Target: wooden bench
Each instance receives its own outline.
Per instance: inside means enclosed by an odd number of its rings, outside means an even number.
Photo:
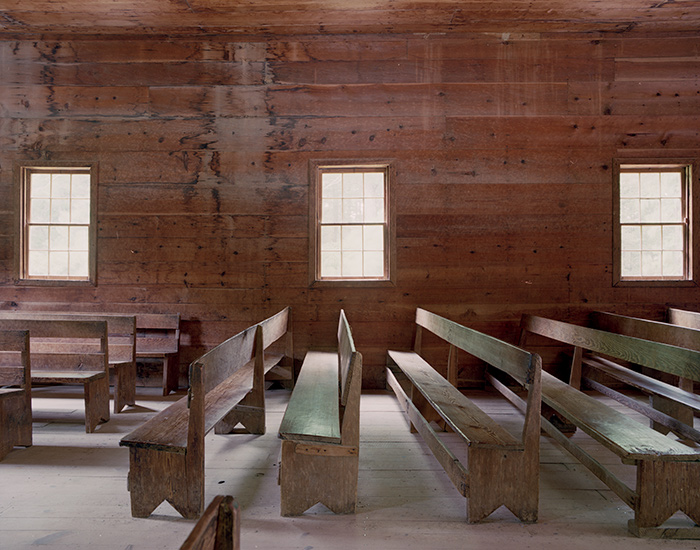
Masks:
[[[412,427],[419,432],[460,493],[467,498],[467,520],[471,523],[480,522],[503,504],[523,522],[536,522],[538,514],[539,476],[540,398],[541,360],[538,356],[419,308],[416,312],[416,338],[413,352],[388,351],[387,380],[409,417]],[[457,352],[461,350],[478,358],[515,381],[516,385],[527,389],[524,427],[520,437],[516,437],[489,416],[420,356],[424,329],[449,343],[449,371],[456,380]],[[466,443],[467,464],[463,465],[431,426],[432,420],[443,421]],[[520,402],[507,386],[487,371],[487,377],[494,387],[513,403],[520,406]]]
[[[700,520],[700,449],[690,447],[658,432],[548,373],[542,372],[542,401],[592,438],[617,455],[624,464],[636,466],[636,486],[633,490],[611,471],[546,419],[542,419],[542,428],[602,481],[634,511],[634,518],[628,521],[629,531],[638,536],[681,538],[700,538],[700,528],[695,526],[666,529],[660,526],[680,509],[696,523]],[[524,315],[521,321],[521,345],[525,345],[528,335],[534,334],[574,347],[574,364],[585,350],[647,365],[664,363],[668,347],[678,351],[676,358],[685,356],[688,362],[675,364],[682,373],[693,366],[695,352],[613,333],[530,315]]]
[[[299,515],[319,502],[335,513],[354,513],[356,509],[359,460],[359,412],[362,372],[362,357],[355,347],[350,327],[344,312],[340,310],[337,334],[337,349],[333,351],[309,350],[306,355],[279,429],[279,436],[282,440],[279,479],[281,491],[281,515],[286,516]]]
[[[163,377],[162,381],[163,397],[179,388],[179,358],[180,336],[180,313],[135,313],[136,323],[136,359],[155,359],[163,362]]]
[[[264,373],[280,362],[284,356],[292,357],[290,308],[286,308],[274,316],[248,328],[215,347],[190,364],[188,395],[166,408],[122,439],[119,444],[130,448],[130,468],[128,476],[132,516],[147,517],[164,501],[168,501],[184,518],[199,518],[204,508],[204,437],[212,428],[217,433],[231,433],[239,422],[251,433],[265,433]],[[286,334],[285,349],[280,353],[272,353],[267,350]]]
[[[31,384],[80,384],[84,386],[85,418],[86,432],[92,433],[100,422],[110,420],[107,336],[107,323],[103,321],[71,320],[44,320],[0,319],[0,330],[28,330],[30,335]]]
[[[109,365],[115,369],[116,382],[115,387],[113,413],[118,413],[129,405],[135,405],[136,393],[136,379],[135,338],[136,332],[134,316],[122,316],[110,314],[97,314],[70,312],[38,311],[31,311],[25,310],[19,311],[1,310],[0,319],[43,320],[75,320],[102,321],[107,322],[107,341]]]
[[[700,396],[693,393],[694,378],[700,377],[700,355],[698,355],[698,364],[689,377],[679,376],[677,371],[672,374],[676,385],[658,379],[662,376],[670,374],[667,369],[668,362],[657,362],[655,368],[644,368],[644,372],[598,357],[588,357],[584,355],[582,359],[584,366],[604,373],[610,377],[649,395],[650,405],[646,405],[601,383],[588,377],[583,378],[584,384],[650,417],[653,428],[666,434],[670,429],[681,437],[700,442],[700,431],[693,428],[694,411],[700,411]],[[590,317],[590,323],[592,327],[615,333],[689,349],[700,352],[700,330],[666,323],[603,312],[593,312]]]
[[[29,351],[29,331],[1,331],[0,336],[0,461],[16,446],[23,446],[27,447],[32,445],[31,385],[31,379]]]
[[[240,510],[238,504],[232,496],[219,495],[213,499],[179,550],[240,550]]]
[[[668,323],[695,329],[700,329],[700,314],[699,312],[684,310],[677,308],[667,308],[667,319]]]

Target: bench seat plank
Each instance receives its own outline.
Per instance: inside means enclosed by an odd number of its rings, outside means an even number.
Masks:
[[[624,414],[583,393],[548,373],[542,372],[542,400],[554,408],[580,429],[612,450],[625,461],[644,460],[677,461],[700,460],[700,449],[694,449],[654,431]]]
[[[6,397],[18,394],[22,394],[26,391],[22,388],[0,388],[0,398]]]
[[[179,400],[147,421],[122,439],[120,444],[124,446],[156,449],[160,451],[184,454],[187,446],[189,414],[188,415],[187,397]],[[253,382],[254,361],[252,360],[206,394],[205,401],[205,434],[212,430],[217,423],[227,415],[235,405],[241,402],[252,386]],[[281,355],[270,355],[265,356],[265,371],[270,370],[282,359]]]
[[[342,443],[339,417],[338,376],[338,353],[311,350],[308,351],[279,429],[279,434],[282,439],[310,441],[338,444]]]
[[[468,446],[476,446],[518,449],[523,449],[524,445],[471,401],[466,398],[457,388],[452,385],[419,355],[414,352],[405,352],[389,350],[388,353],[409,379],[414,386],[419,389],[434,409],[447,423],[452,429],[464,439]]]
[[[72,384],[87,382],[105,377],[105,372],[101,371],[33,371],[31,375],[32,381],[39,383],[49,383]]]
[[[700,397],[696,394],[692,394],[680,388],[637,372],[625,367],[599,357],[584,357],[583,362],[631,386],[652,394],[659,395],[683,404],[697,411],[700,411]]]

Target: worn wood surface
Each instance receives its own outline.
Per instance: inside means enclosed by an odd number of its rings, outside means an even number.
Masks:
[[[94,432],[98,424],[109,420],[109,393],[107,331],[106,321],[66,320],[0,319],[0,330],[25,330],[30,332],[30,354],[33,380],[38,383],[59,384],[82,384],[84,388],[85,410],[85,428],[88,433]]]
[[[666,436],[632,419],[627,415],[600,402],[548,373],[542,373],[542,400],[564,418],[620,457],[623,463],[636,466],[637,476],[635,489],[631,489],[607,467],[591,457],[586,450],[568,440],[557,427],[548,421],[543,420],[543,427],[595,475],[609,486],[636,514],[629,524],[629,530],[634,534],[660,538],[694,538],[698,536],[697,529],[685,527],[666,531],[661,525],[678,510],[683,511],[693,522],[698,523],[700,500],[699,492],[691,488],[700,468],[700,450]],[[528,335],[532,333],[580,347],[585,351],[603,352],[614,357],[628,358],[630,354],[626,347],[633,347],[640,343],[642,352],[651,350],[652,358],[663,353],[668,348],[685,351],[662,343],[648,341],[525,314],[522,319],[521,345],[525,344]],[[662,352],[654,352],[654,346],[658,346]]]
[[[237,501],[230,495],[219,495],[214,497],[179,550],[240,550],[241,546],[240,537],[241,523],[241,512]]]
[[[107,323],[107,347],[110,366],[114,367],[116,372],[116,383],[113,402],[113,413],[119,413],[126,405],[135,405],[136,395],[136,383],[135,338],[136,332],[134,316],[123,316],[71,313],[33,311],[8,311],[0,310],[0,319],[56,320],[67,319],[79,319],[91,321],[103,321]]]
[[[387,379],[411,422],[411,426],[420,433],[456,487],[467,499],[467,521],[481,522],[503,504],[524,522],[536,522],[538,515],[539,444],[541,397],[541,359],[536,355],[422,309],[416,309],[417,330],[413,352],[387,351]],[[479,358],[512,378],[518,386],[527,389],[527,399],[514,398],[514,392],[489,372],[485,376],[504,397],[522,407],[525,418],[521,437],[517,438],[465,396],[447,379],[439,374],[420,354],[424,338],[431,333],[448,344],[448,363],[453,361],[457,349]],[[435,416],[460,436],[467,449],[467,466],[463,466],[448,447],[440,440],[431,424]]]
[[[0,331],[0,461],[16,446],[22,446],[27,447],[32,445],[31,373],[28,331]]]
[[[273,317],[246,329],[226,340],[191,364],[188,394],[121,439],[119,445],[130,449],[129,487],[133,517],[148,517],[162,501],[167,500],[186,518],[198,518],[204,510],[204,436],[215,427],[217,433],[228,433],[240,423],[251,433],[265,434],[265,415],[263,378],[266,369],[271,369],[282,357],[273,353],[266,359],[264,342],[269,347],[284,336],[291,327],[289,321],[290,309],[286,308]]]
[[[363,356],[365,388],[384,388],[385,350],[409,348],[417,305],[491,335],[513,342],[522,311],[581,322],[591,309],[618,310],[623,306],[636,315],[660,318],[665,302],[690,309],[699,302],[698,288],[663,287],[662,296],[640,287],[611,287],[611,167],[614,158],[696,158],[698,121],[697,66],[698,32],[639,34],[641,27],[613,33],[573,34],[560,27],[554,32],[519,34],[500,24],[493,34],[404,34],[395,26],[388,35],[299,34],[164,36],[137,35],[116,37],[67,35],[7,36],[0,44],[4,80],[0,89],[0,301],[7,306],[128,313],[180,312],[182,328],[181,381],[186,379],[186,365],[225,339],[265,317],[268,310],[293,304],[298,320],[297,364],[314,342],[333,346],[338,303],[348,312]],[[395,159],[397,286],[384,289],[308,288],[308,165],[314,159],[362,160],[369,156]],[[99,162],[98,283],[96,287],[40,287],[15,284],[15,166],[33,160]],[[459,387],[476,386],[484,380],[479,362],[461,353],[456,369]],[[427,341],[424,357],[443,370],[443,348]],[[664,3],[645,23],[663,21],[662,14],[689,2]]]
[[[308,351],[279,428],[282,445],[279,478],[281,497],[280,511],[283,516],[298,516],[319,502],[338,514],[356,512],[360,443],[360,399],[362,376],[362,357],[355,347],[351,328],[344,311],[340,309],[337,330],[337,348],[334,352]]]

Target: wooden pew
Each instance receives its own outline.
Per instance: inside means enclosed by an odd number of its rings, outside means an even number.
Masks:
[[[680,510],[696,523],[700,521],[700,449],[688,446],[662,434],[551,375],[542,371],[542,401],[592,438],[617,455],[622,462],[636,467],[636,488],[630,488],[610,470],[543,417],[542,428],[602,481],[634,511],[634,518],[628,521],[629,531],[635,535],[656,538],[700,538],[700,528],[696,526],[667,529],[660,527],[667,519]],[[632,361],[653,368],[664,363],[679,374],[684,375],[697,367],[697,353],[693,351],[531,315],[524,315],[521,322],[521,346],[525,345],[528,335],[535,334],[574,347],[574,364],[584,351]]]
[[[668,374],[665,370],[666,363],[659,363],[656,369],[645,369],[646,373],[635,370],[603,358],[583,356],[583,364],[589,368],[602,372],[649,395],[650,405],[646,405],[588,377],[583,379],[586,385],[650,417],[653,428],[666,434],[670,429],[681,437],[700,442],[700,431],[693,428],[694,411],[700,411],[700,396],[693,393],[694,380],[674,374],[676,385],[659,380],[659,376]],[[593,312],[590,317],[590,323],[592,327],[615,333],[689,349],[700,352],[700,330],[666,323],[603,312]],[[700,371],[700,358],[695,370]]]
[[[251,433],[265,433],[264,374],[280,362],[284,356],[292,357],[290,308],[286,308],[277,314],[240,332],[201,356],[190,365],[189,394],[159,413],[122,439],[119,444],[130,448],[130,468],[128,476],[132,516],[147,517],[166,499],[184,518],[199,518],[204,508],[204,437],[212,428],[217,433],[231,433],[239,422]],[[272,353],[267,350],[286,335],[284,353]]]
[[[359,411],[362,373],[362,357],[355,347],[350,326],[344,312],[340,310],[337,334],[337,349],[333,351],[309,350],[306,355],[279,429],[279,436],[282,440],[279,480],[281,491],[281,516],[300,515],[309,508],[320,502],[336,513],[354,513],[356,509],[359,460]]]
[[[31,376],[29,350],[29,331],[1,331],[0,336],[0,461],[16,446],[23,446],[27,447],[32,445],[31,385]]]
[[[0,319],[0,330],[29,330],[30,336],[31,384],[80,384],[84,386],[85,418],[86,432],[92,433],[100,422],[110,420],[107,336],[107,323],[103,321],[71,320],[44,320]]]
[[[699,312],[684,310],[676,308],[667,308],[667,319],[668,323],[695,329],[700,329],[700,314]]]
[[[163,377],[162,384],[164,397],[179,388],[179,365],[180,327],[180,313],[135,313],[136,323],[136,359],[155,359],[163,362]]]
[[[420,433],[460,493],[467,498],[467,520],[471,523],[482,521],[503,504],[524,522],[536,522],[538,513],[539,479],[540,392],[541,360],[538,356],[419,308],[416,312],[416,339],[413,352],[388,351],[387,380],[407,414],[413,427]],[[423,331],[433,333],[449,344],[449,371],[456,375],[458,350],[471,354],[512,379],[519,386],[527,389],[524,427],[520,438],[515,437],[479,408],[420,356]],[[468,459],[464,466],[437,435],[430,423],[434,420],[444,422],[465,442]],[[519,408],[521,403],[514,393],[488,371],[487,376],[492,385]]]
[[[125,407],[129,405],[135,405],[136,393],[136,380],[135,341],[136,329],[134,316],[123,316],[111,314],[94,314],[88,313],[21,310],[23,311],[4,310],[0,312],[0,319],[45,320],[74,320],[103,321],[107,323],[107,341],[109,365],[115,369],[116,380],[113,413],[118,413]]]
[[[240,550],[240,510],[238,504],[232,496],[219,495],[213,499],[179,550]]]

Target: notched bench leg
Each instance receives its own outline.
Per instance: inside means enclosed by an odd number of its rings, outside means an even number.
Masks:
[[[107,376],[86,383],[84,387],[85,413],[86,433],[93,433],[97,425],[101,422],[105,422],[110,419],[109,400],[109,380]]]
[[[253,390],[249,394],[220,421],[215,425],[215,434],[225,434],[236,433],[235,427],[239,424],[243,425],[248,434],[264,434],[266,430],[265,413],[264,394],[256,394]]]
[[[130,468],[128,476],[128,485],[131,501],[131,512],[133,517],[146,518],[164,501],[168,501],[185,519],[197,519],[204,509],[204,472],[203,463],[199,469],[186,455],[154,450],[130,447]]]
[[[700,529],[697,525],[700,521],[700,492],[696,491],[697,481],[700,477],[700,463],[653,461],[639,461],[637,468],[637,500],[635,508],[635,518],[629,522],[629,531],[635,535],[656,538],[700,538]],[[678,511],[685,513],[697,526],[684,529],[666,529],[658,527]]]
[[[136,362],[132,363],[123,363],[115,366],[116,384],[114,391],[114,407],[113,411],[116,415],[127,406],[131,406],[135,405],[136,397]]]
[[[171,392],[179,390],[179,354],[171,354],[173,355],[168,355],[163,358],[163,396],[168,396]]]
[[[539,479],[537,471],[539,464],[538,456],[530,457],[521,451],[510,451],[495,449],[481,449],[471,448],[468,459],[469,477],[469,490],[467,502],[467,522],[477,523],[483,520],[501,506],[505,505],[510,511],[524,523],[535,523],[538,517]]]
[[[357,449],[334,446],[307,445],[286,440],[282,442],[282,454],[280,468],[281,516],[298,516],[316,504],[321,503],[337,514],[351,514],[356,512],[359,460]],[[322,450],[328,448],[328,455]]]

